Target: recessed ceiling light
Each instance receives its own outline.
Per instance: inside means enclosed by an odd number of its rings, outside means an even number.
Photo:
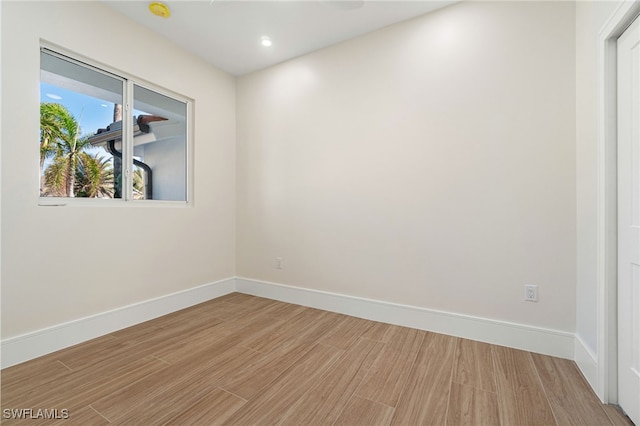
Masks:
[[[168,6],[163,3],[157,2],[153,2],[149,4],[149,9],[151,13],[155,15],[163,18],[167,18],[170,16],[170,12]]]
[[[261,39],[261,44],[266,47],[268,47],[272,45],[272,43],[271,39],[267,36],[262,36]]]

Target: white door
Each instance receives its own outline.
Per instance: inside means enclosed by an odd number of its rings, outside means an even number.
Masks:
[[[618,40],[618,211],[618,403],[635,424],[640,426],[640,124],[640,17],[628,28]]]

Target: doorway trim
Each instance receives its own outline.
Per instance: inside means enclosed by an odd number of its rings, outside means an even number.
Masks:
[[[597,374],[595,390],[599,398],[606,403],[617,403],[617,397],[617,226],[617,45],[616,40],[640,13],[640,0],[622,2],[607,21],[598,36],[598,114],[597,169],[597,306]]]

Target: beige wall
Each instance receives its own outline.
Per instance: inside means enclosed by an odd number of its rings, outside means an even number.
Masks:
[[[575,64],[575,5],[569,2],[465,2],[238,79],[237,218],[237,271],[239,276],[345,294],[573,332],[575,328],[576,239]],[[538,284],[540,303],[523,302],[524,284]],[[284,258],[284,269],[275,268],[275,257]]]
[[[576,328],[576,249],[578,292],[577,329],[588,342],[595,322],[593,268],[595,173],[595,71],[589,39],[610,5],[556,2],[465,2],[238,79],[238,136],[236,176],[235,117],[235,80],[94,2],[2,2],[2,337],[6,338],[232,276],[240,276],[573,332]],[[147,208],[37,207],[38,45],[40,38],[196,99],[195,204],[191,209]],[[540,285],[540,303],[522,302],[524,283]],[[284,257],[284,269],[275,269],[275,257]],[[110,253],[110,260],[92,255],[97,250]],[[119,28],[99,34],[95,28]]]
[[[3,339],[233,276],[235,272],[235,80],[96,2],[12,2],[2,1],[2,335]],[[38,207],[38,165],[39,44],[41,38],[82,55],[191,98],[195,99],[195,202],[192,208],[78,207]]]

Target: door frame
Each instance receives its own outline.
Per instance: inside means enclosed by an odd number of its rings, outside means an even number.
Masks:
[[[617,154],[617,39],[640,13],[640,0],[622,2],[604,25],[598,36],[598,100],[597,177],[597,256],[596,264],[597,276],[597,293],[596,297],[597,309],[597,363],[596,392],[599,398],[606,403],[616,403],[618,398],[617,343]]]

